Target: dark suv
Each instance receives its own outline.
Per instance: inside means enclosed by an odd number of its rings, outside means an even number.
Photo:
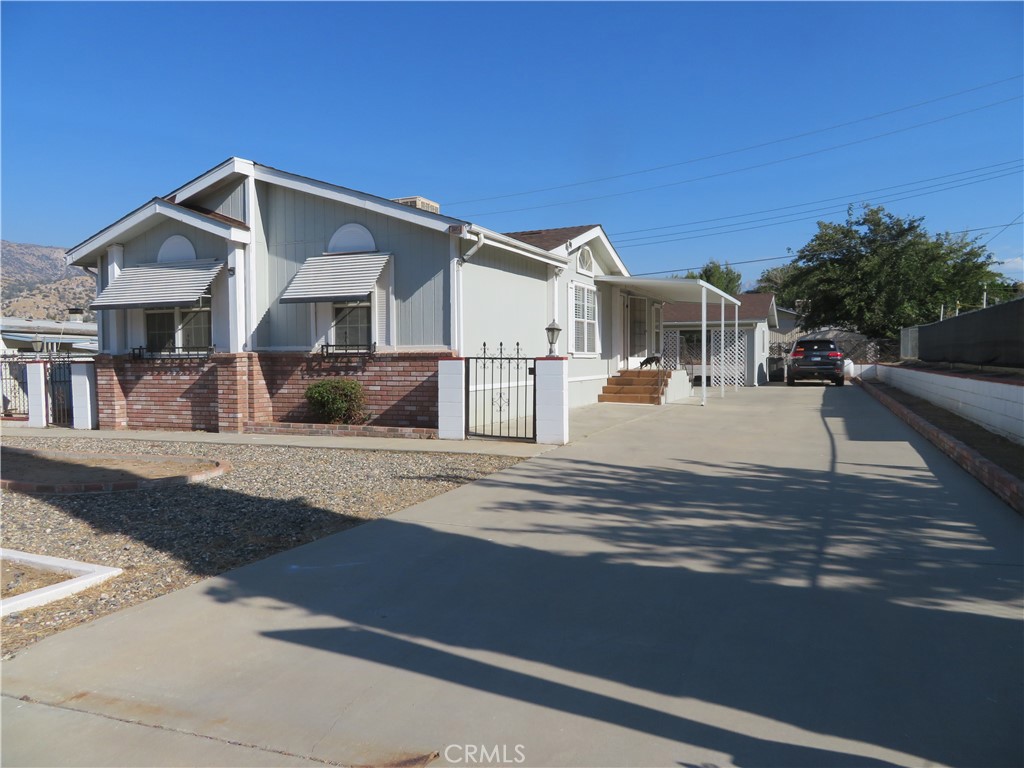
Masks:
[[[831,380],[836,386],[841,386],[845,383],[844,370],[844,355],[832,339],[799,339],[794,344],[789,355],[788,362],[787,384],[793,386],[798,380],[805,379]]]

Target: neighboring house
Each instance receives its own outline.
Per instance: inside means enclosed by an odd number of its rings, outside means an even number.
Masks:
[[[40,346],[40,352],[49,354],[55,352],[80,356],[87,356],[97,353],[97,323],[82,322],[82,313],[72,311],[67,321],[40,320],[5,317],[0,318],[0,354],[7,355],[18,354],[22,355],[35,354],[34,341]]]
[[[769,334],[779,328],[780,320],[775,303],[775,295],[768,293],[747,293],[734,298],[740,303],[738,317],[731,306],[725,308],[724,328],[724,349],[735,356],[731,361],[739,372],[739,385],[756,387],[769,381]],[[701,374],[701,305],[692,303],[667,304],[663,310],[665,363],[668,368],[685,368],[693,377]],[[712,355],[718,355],[723,348],[722,327],[722,305],[715,301],[707,306],[707,348]],[[740,343],[734,344],[734,336],[738,331]]]
[[[386,199],[239,159],[231,158],[169,194],[146,203],[67,252],[68,264],[96,269],[100,354],[96,360],[100,428],[149,428],[242,431],[309,419],[303,392],[315,379],[349,375],[364,383],[372,425],[388,428],[437,427],[437,367],[439,359],[496,353],[499,347],[531,358],[547,354],[545,328],[554,318],[563,330],[556,351],[568,357],[571,406],[594,402],[608,377],[660,348],[660,306],[664,301],[693,299],[716,289],[691,281],[631,279],[600,225],[504,234],[441,213],[437,204],[423,198]]]

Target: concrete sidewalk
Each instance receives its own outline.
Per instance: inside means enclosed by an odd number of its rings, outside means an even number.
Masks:
[[[2,422],[2,435],[13,437],[47,437],[166,442],[193,442],[197,443],[290,446],[310,448],[413,452],[467,453],[530,458],[552,450],[555,446],[495,439],[474,439],[459,441],[397,438],[279,435],[153,430],[80,430],[58,427],[36,428],[17,426],[15,422]],[[609,404],[596,404],[570,410],[570,442],[575,441],[604,430],[649,415],[652,406]],[[699,407],[699,402],[686,405]]]
[[[3,665],[3,765],[495,765],[714,765],[719,766],[1018,765],[1022,764],[1022,519],[860,389],[809,387],[747,389],[706,407],[666,406],[594,428],[589,436],[398,514],[279,555],[45,640]]]

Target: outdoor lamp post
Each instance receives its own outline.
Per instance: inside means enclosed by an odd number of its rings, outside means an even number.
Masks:
[[[35,334],[31,342],[33,350],[38,358],[38,357],[42,350],[43,346],[43,341],[39,334]]]
[[[555,348],[561,329],[560,325],[553,319],[551,323],[545,329],[549,346],[548,356],[554,356],[557,354]]]

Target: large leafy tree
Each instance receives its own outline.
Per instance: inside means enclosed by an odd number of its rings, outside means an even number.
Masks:
[[[724,265],[715,260],[708,262],[699,272],[690,271],[685,275],[685,279],[700,279],[730,295],[739,295],[742,279],[741,273],[728,265],[727,261]]]
[[[755,286],[754,291],[758,293],[773,293],[776,297],[776,305],[785,308],[794,308],[801,297],[796,291],[793,283],[793,279],[797,271],[797,265],[791,262],[780,266],[770,268],[763,271]]]
[[[818,233],[796,254],[792,273],[783,281],[787,293],[803,310],[801,325],[805,330],[829,326],[858,331],[872,337],[895,337],[900,328],[938,320],[942,304],[951,312],[957,305],[980,306],[984,290],[994,300],[1004,300],[1013,294],[1013,286],[992,269],[993,257],[974,239],[947,233],[932,237],[923,227],[921,218],[900,218],[879,207],[866,206],[857,214],[851,206],[844,224],[818,222]]]

